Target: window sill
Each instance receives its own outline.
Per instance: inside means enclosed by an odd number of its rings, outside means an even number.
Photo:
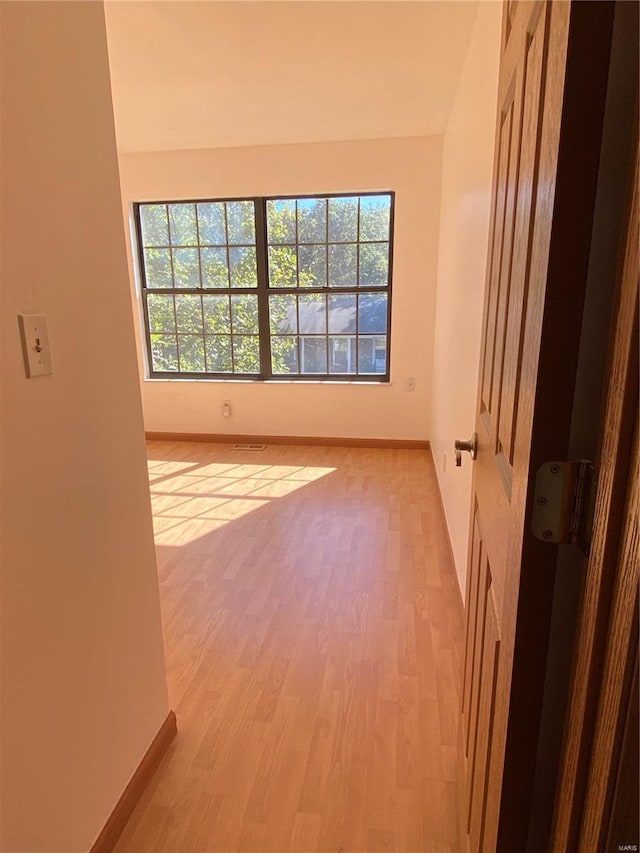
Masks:
[[[393,381],[375,380],[331,380],[297,379],[293,380],[287,379],[264,379],[214,378],[200,378],[196,379],[188,378],[144,377],[142,382],[151,384],[158,383],[187,384],[194,385],[213,384],[264,385],[286,385],[290,386],[307,385],[324,386],[322,385],[341,386],[390,387]]]

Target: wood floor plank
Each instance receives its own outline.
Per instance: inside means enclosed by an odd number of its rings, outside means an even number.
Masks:
[[[387,851],[458,851],[455,771],[462,649],[462,611],[430,454],[416,450],[271,445],[261,452],[237,451],[226,445],[161,441],[147,444],[170,695],[178,720],[179,734],[132,816],[116,848],[119,853],[241,853],[287,853]]]

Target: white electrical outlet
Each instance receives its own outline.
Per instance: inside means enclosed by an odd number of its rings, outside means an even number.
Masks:
[[[18,315],[27,379],[53,373],[46,316],[42,314],[20,314]]]
[[[415,391],[416,381],[414,377],[410,377],[405,380],[405,391],[410,392]]]
[[[224,402],[223,400],[222,411],[223,417],[230,417],[231,415],[231,408],[230,401],[226,400]]]

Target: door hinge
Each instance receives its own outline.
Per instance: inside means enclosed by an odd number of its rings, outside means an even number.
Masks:
[[[572,462],[545,462],[537,471],[535,481],[531,528],[534,536],[543,541],[556,544],[568,544],[580,549],[584,554],[588,556],[591,542],[596,478],[592,462],[588,459]]]

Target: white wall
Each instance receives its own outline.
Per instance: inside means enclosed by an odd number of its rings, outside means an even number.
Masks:
[[[122,2],[111,0],[105,4],[118,144],[123,151],[164,151],[436,135],[442,135],[469,38],[477,0],[446,2],[398,2],[394,0],[322,2],[270,2],[246,0],[242,2]]]
[[[102,3],[0,3],[2,134],[1,372],[3,411],[1,441],[2,494],[1,715],[2,831],[0,849],[13,853],[78,853],[89,849],[168,712],[156,572],[117,167]],[[19,312],[44,312],[48,317],[55,374],[26,380],[16,319]]]
[[[134,312],[138,319],[137,332],[145,427],[150,431],[427,439],[431,386],[441,167],[441,136],[398,139],[129,154],[119,155],[125,216],[129,219],[132,202],[147,200],[360,191],[388,189],[396,190],[391,360],[391,384],[270,383],[198,380],[145,380],[139,298],[132,281]],[[230,419],[221,417],[222,399],[231,401],[233,413]],[[405,392],[405,379],[416,377],[416,392]]]
[[[441,217],[438,265],[436,323],[433,370],[433,392],[431,404],[431,443],[461,590],[465,597],[472,472],[471,458],[465,453],[462,468],[455,468],[452,445],[456,438],[468,439],[474,429],[492,178],[502,4],[486,0],[479,3],[469,46],[444,137]]]

